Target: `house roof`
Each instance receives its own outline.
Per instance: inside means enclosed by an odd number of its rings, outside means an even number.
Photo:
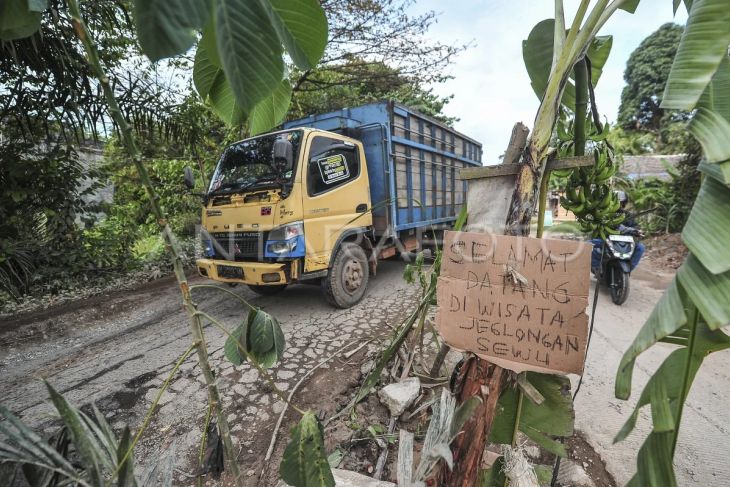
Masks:
[[[621,171],[626,174],[632,179],[655,177],[661,179],[669,179],[670,176],[665,165],[666,163],[671,167],[677,167],[678,163],[686,156],[683,154],[675,154],[671,155],[641,155],[637,156],[629,155],[624,155],[621,167]]]

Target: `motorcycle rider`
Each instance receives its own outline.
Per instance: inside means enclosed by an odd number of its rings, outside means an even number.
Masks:
[[[622,235],[630,235],[640,237],[644,236],[639,228],[637,223],[634,218],[630,216],[626,209],[628,202],[628,195],[623,191],[616,191],[617,198],[619,199],[620,207],[617,213],[622,213],[626,215],[624,221],[619,225],[618,230]],[[596,276],[600,274],[601,253],[603,244],[603,239],[599,238],[595,238],[591,240],[593,245],[591,269]],[[635,242],[635,249],[631,257],[631,271],[637,266],[645,250],[645,246],[640,242]]]

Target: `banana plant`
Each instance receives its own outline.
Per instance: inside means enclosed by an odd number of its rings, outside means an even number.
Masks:
[[[684,406],[693,381],[706,355],[730,348],[730,336],[722,329],[730,325],[730,255],[726,244],[730,238],[730,60],[727,55],[730,42],[730,4],[725,0],[696,0],[685,3],[689,11],[688,21],[669,76],[661,108],[696,110],[688,129],[702,145],[704,158],[699,167],[704,176],[702,185],[682,234],[682,238],[690,252],[671,284],[623,357],[617,373],[615,388],[616,398],[629,399],[635,358],[659,341],[677,346],[650,378],[640,396],[634,411],[614,440],[621,441],[634,429],[640,408],[651,405],[652,429],[637,454],[637,471],[629,486],[676,486],[677,482],[673,467]]]
[[[559,142],[558,152],[562,155],[571,156],[581,156],[585,154],[586,136],[592,126],[595,138],[605,138],[602,134],[608,127],[600,127],[594,105],[588,117],[588,93],[592,92],[601,76],[613,44],[613,37],[609,35],[595,37],[591,42],[585,55],[577,61],[569,75],[560,104],[557,131]],[[523,43],[523,59],[535,93],[540,99],[544,94],[554,55],[555,34],[556,24],[554,19],[546,19],[537,24]],[[537,235],[538,239],[543,236],[544,220],[550,174],[545,174],[540,184]],[[573,171],[564,171],[568,174],[574,172],[579,173],[571,182],[574,189],[586,185],[589,190],[594,183],[586,181],[586,177],[596,176],[598,172],[585,169]],[[583,202],[577,196],[572,199],[574,206],[579,207]],[[605,192],[605,184],[601,181],[599,192]],[[600,166],[609,169],[612,164]],[[597,203],[603,200],[602,195],[597,199]],[[580,216],[574,211],[579,220],[582,221]],[[572,149],[569,154],[565,149]]]
[[[574,18],[569,27],[565,21],[563,0],[555,0],[555,18],[544,21],[536,26],[523,44],[523,53],[533,87],[541,102],[537,112],[529,142],[520,160],[521,164],[506,223],[506,234],[525,235],[529,233],[529,226],[537,201],[538,192],[543,176],[548,156],[551,152],[550,143],[562,103],[575,109],[576,92],[574,84],[571,80],[576,64],[587,58],[591,61],[591,80],[595,83],[600,76],[600,69],[610,53],[611,41],[609,36],[601,37],[596,35],[618,9],[633,13],[638,5],[638,0],[581,0]]]

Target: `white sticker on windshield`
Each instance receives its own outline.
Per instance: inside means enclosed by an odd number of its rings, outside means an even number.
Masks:
[[[329,185],[335,182],[349,178],[349,169],[346,163],[345,157],[341,154],[334,155],[319,159],[317,161],[321,176],[324,183]]]

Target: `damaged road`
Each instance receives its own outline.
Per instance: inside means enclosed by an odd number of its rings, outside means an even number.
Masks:
[[[23,316],[0,320],[0,389],[3,403],[33,426],[47,430],[53,422],[42,377],[77,405],[96,403],[116,429],[128,423],[136,429],[174,363],[190,347],[191,335],[174,280],[167,278],[143,285],[133,291],[122,291]],[[271,370],[277,386],[288,394],[301,378],[319,363],[344,348],[362,350],[346,359],[340,355],[308,377],[294,396],[298,404],[329,416],[348,401],[358,386],[365,358],[383,347],[392,330],[416,304],[418,289],[403,282],[404,262],[383,261],[364,301],[349,310],[335,310],[325,303],[317,286],[296,285],[273,297],[260,297],[241,286],[234,291],[279,319],[287,341],[284,360]],[[613,380],[621,355],[635,336],[671,278],[646,267],[633,274],[631,295],[623,306],[614,306],[604,289],[599,297],[595,331],[588,358],[585,378],[576,406],[576,427],[602,460],[620,486],[629,479],[634,469],[636,453],[649,427],[646,411],[642,413],[637,431],[626,442],[613,446],[612,438],[631,412],[641,387],[670,349],[663,345],[650,349],[638,360],[633,398],[627,403],[613,398]],[[288,427],[297,416],[288,412],[270,463],[264,460],[275,424],[285,405],[250,366],[233,367],[223,356],[224,335],[213,327],[206,327],[208,345],[247,485],[276,485],[277,457],[284,448]],[[730,354],[717,354],[705,363],[691,391],[676,462],[680,485],[728,486],[730,479],[728,460],[715,455],[719,446],[727,444],[727,437]],[[176,481],[187,486],[197,471],[198,447],[206,417],[206,392],[194,354],[186,360],[160,402],[160,407],[136,451],[138,463],[153,462],[159,452],[164,456],[175,445]],[[195,298],[202,308],[233,329],[246,315],[239,302],[211,289],[196,290]],[[335,447],[349,433],[328,430],[327,449]],[[587,469],[595,486],[614,485]],[[367,473],[369,465],[365,460],[345,467]],[[377,398],[371,394],[360,408],[377,406]],[[191,283],[209,282],[194,276]]]

